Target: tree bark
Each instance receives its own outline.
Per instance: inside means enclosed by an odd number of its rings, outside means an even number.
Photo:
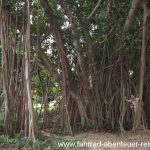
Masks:
[[[128,32],[134,17],[136,13],[138,7],[141,1],[142,0],[132,0],[131,8],[130,9],[126,20],[125,23],[122,33],[120,43],[120,48],[122,46],[124,39],[126,33]]]
[[[31,88],[30,71],[30,61],[29,63],[30,59],[30,1],[28,0],[26,0],[27,12],[27,22],[25,34],[25,48],[24,52],[25,60],[25,73],[24,71],[25,78],[26,92],[27,96],[27,100],[28,114],[29,115],[28,118],[29,128],[28,135],[29,139],[35,140],[35,132],[34,119],[33,108],[32,103]]]
[[[140,126],[142,122],[141,123],[142,117],[143,107],[142,103],[143,105],[143,95],[144,81],[145,65],[145,56],[146,42],[146,38],[147,34],[146,36],[147,29],[146,24],[147,20],[148,10],[144,1],[143,2],[142,4],[144,12],[143,17],[143,22],[142,37],[142,41],[141,56],[141,61],[140,72],[139,87],[139,102],[137,111],[136,111],[134,120],[133,125],[133,130],[135,130]]]
[[[69,66],[68,60],[67,59],[63,41],[61,34],[60,26],[59,25],[56,19],[53,11],[49,5],[47,0],[40,0],[41,4],[41,5],[43,8],[50,24],[51,24],[53,30],[53,34],[55,39],[58,50],[58,54],[59,54],[60,61],[62,73],[61,75],[62,79],[62,83],[61,87],[63,100],[64,101],[63,103],[64,115],[63,114],[64,119],[64,123],[65,127],[70,134],[72,134],[72,131],[70,121],[70,116],[68,110],[68,105],[70,97],[70,90],[69,85],[70,85],[69,81],[69,77],[71,72]]]

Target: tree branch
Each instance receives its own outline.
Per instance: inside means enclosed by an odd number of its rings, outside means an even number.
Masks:
[[[126,19],[124,27],[122,33],[120,43],[120,48],[122,46],[124,39],[126,33],[128,32],[131,25],[133,19],[135,15],[137,9],[141,1],[142,0],[132,0],[131,8],[130,8],[127,19]]]
[[[87,18],[88,21],[94,14],[98,8],[100,4],[102,1],[103,0],[99,0],[96,5],[92,12],[90,14]]]

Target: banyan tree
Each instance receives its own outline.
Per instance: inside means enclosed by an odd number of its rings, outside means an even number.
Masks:
[[[71,135],[80,125],[82,128],[111,129],[119,129],[123,131],[131,129],[135,130],[141,127],[145,130],[149,128],[150,124],[150,97],[149,93],[150,71],[150,64],[149,59],[150,53],[149,22],[150,24],[149,9],[150,5],[149,1],[143,0],[121,0],[117,1],[111,0],[87,0],[83,1],[79,0],[60,0],[56,1],[44,0],[16,0],[12,1],[8,0],[1,0],[0,5],[0,39],[1,75],[2,89],[5,105],[5,114],[6,134],[13,135],[22,129],[28,137],[33,139],[37,129],[35,125],[38,120],[34,113],[32,101],[34,84],[31,79],[38,74],[38,70],[43,70],[60,86],[60,97],[58,100],[58,109],[55,115],[55,128],[60,128]],[[133,112],[126,101],[132,94],[139,99],[136,112]],[[49,98],[45,95],[45,102]]]

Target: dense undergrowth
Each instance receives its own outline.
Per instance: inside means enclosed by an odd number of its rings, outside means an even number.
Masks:
[[[8,136],[4,135],[1,135],[0,138],[0,149],[3,149],[4,148],[8,150],[10,149],[11,150],[19,150],[23,149],[28,150],[61,150],[66,149],[61,147],[60,148],[59,143],[75,143],[78,141],[74,140],[66,140],[63,136],[55,137],[50,137],[46,139],[44,138],[39,138],[34,141],[36,142],[31,141],[24,137],[22,139],[18,133],[16,136],[12,138]]]

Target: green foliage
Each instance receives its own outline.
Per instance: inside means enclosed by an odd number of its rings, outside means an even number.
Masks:
[[[19,138],[18,134],[17,136],[16,134],[15,138],[10,138],[9,136],[5,136],[3,135],[1,136],[0,137],[0,141],[2,144],[3,142],[5,146],[9,145],[10,147],[14,147],[15,150],[18,150],[18,148],[23,148],[29,150],[63,150],[63,149],[65,150],[65,148],[59,147],[58,143],[75,143],[76,145],[77,141],[76,139],[71,140],[67,140],[62,137],[63,136],[57,137],[51,137],[46,140],[42,139],[38,139],[34,142],[31,141],[26,138]],[[74,149],[76,148],[70,147],[70,149]]]
[[[43,106],[39,103],[35,104],[34,103],[34,107],[33,105],[35,111],[38,112],[43,112],[44,110]],[[56,110],[57,108],[57,106],[52,105],[52,106],[49,104],[47,111],[51,112]]]
[[[0,138],[0,142],[6,144],[14,144],[17,140],[14,138],[10,138],[10,137],[5,135],[1,135]]]
[[[33,85],[32,83],[33,86],[32,91],[33,94],[32,97],[35,102],[36,100],[36,104],[37,104],[42,102],[42,98],[44,93],[47,88],[48,88],[48,98],[52,98],[53,101],[55,96],[56,98],[58,94],[59,96],[59,90],[60,90],[59,86],[53,78],[49,77],[49,76],[45,70],[39,68],[38,73],[34,73],[33,71],[32,81]]]
[[[46,150],[51,150],[51,146],[49,145],[47,141],[43,141],[37,140],[36,141],[34,144],[34,149],[37,150],[43,150],[41,149]]]
[[[4,112],[0,112],[0,132],[3,132],[4,130]]]
[[[47,141],[37,140],[34,142],[31,141],[26,138],[18,138],[18,136],[17,136],[14,138],[10,138],[9,136],[1,135],[0,138],[0,142],[4,144],[4,146],[9,145],[11,147],[16,147],[16,150],[18,150],[18,148],[24,148],[28,150],[49,150],[51,149],[50,146]]]
[[[3,3],[3,8],[9,11],[13,12],[15,8],[15,7],[11,0],[4,0]]]
[[[16,149],[20,147],[20,148],[23,147],[27,149],[28,150],[49,150],[50,148],[49,144],[45,141],[37,140],[34,142],[31,141],[24,138],[19,140],[16,142]]]

